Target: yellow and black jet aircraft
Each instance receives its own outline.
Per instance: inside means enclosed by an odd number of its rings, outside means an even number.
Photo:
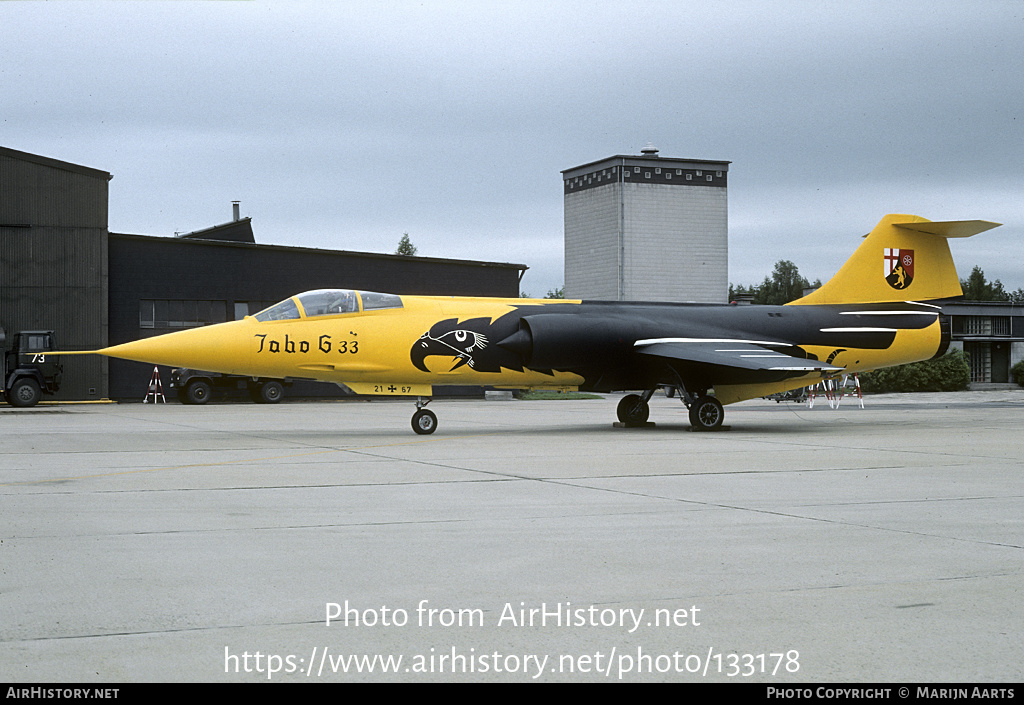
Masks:
[[[948,323],[937,306],[924,301],[963,295],[945,238],[970,236],[999,225],[984,221],[933,222],[911,215],[886,215],[834,277],[818,290],[785,306],[755,306],[410,296],[341,289],[309,291],[289,298],[245,319],[153,337],[99,350],[98,354],[150,363],[264,378],[300,378],[342,383],[360,394],[418,396],[412,427],[420,435],[434,432],[438,419],[426,406],[434,385],[477,385],[501,388],[553,388],[603,392],[630,391],[618,404],[617,417],[624,423],[645,423],[652,394],[659,386],[677,389],[695,429],[713,430],[722,426],[723,405],[814,384],[824,377],[914,362],[943,354],[949,342]]]

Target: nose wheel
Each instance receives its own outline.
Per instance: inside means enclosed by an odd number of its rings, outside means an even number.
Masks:
[[[432,411],[425,408],[430,400],[425,401],[418,399],[416,403],[417,411],[413,414],[411,422],[412,429],[419,435],[428,435],[433,433],[437,427],[437,417]]]

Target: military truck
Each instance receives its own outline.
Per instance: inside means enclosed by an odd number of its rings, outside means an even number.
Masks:
[[[257,403],[274,404],[283,399],[285,386],[290,386],[290,381],[273,379],[253,378],[182,368],[174,368],[171,372],[170,387],[175,391],[180,402],[187,404],[206,404],[215,390],[225,393],[239,389],[247,389],[250,399]]]
[[[54,331],[22,331],[13,335],[10,348],[4,348],[6,337],[4,331],[0,327],[0,386],[6,400],[10,405],[17,407],[30,407],[36,405],[43,394],[53,395],[59,391],[63,369],[56,356],[47,354],[56,350]]]

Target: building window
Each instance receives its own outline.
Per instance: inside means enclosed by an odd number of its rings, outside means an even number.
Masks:
[[[221,301],[199,300],[139,300],[139,326],[143,329],[172,329],[197,327],[225,321],[225,303]]]
[[[149,329],[154,328],[154,302],[151,300],[140,300],[140,328]]]
[[[992,321],[990,317],[984,316],[964,316],[962,322],[963,328],[962,332],[966,335],[992,335]]]
[[[989,343],[985,342],[964,342],[964,351],[968,354],[971,371],[971,382],[987,382],[991,381],[991,347]]]

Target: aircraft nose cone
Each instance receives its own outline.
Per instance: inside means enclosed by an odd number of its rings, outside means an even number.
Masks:
[[[197,369],[225,373],[244,372],[252,353],[251,337],[245,329],[246,321],[234,321],[226,323],[175,332],[109,347],[99,351],[102,355],[153,364]]]

